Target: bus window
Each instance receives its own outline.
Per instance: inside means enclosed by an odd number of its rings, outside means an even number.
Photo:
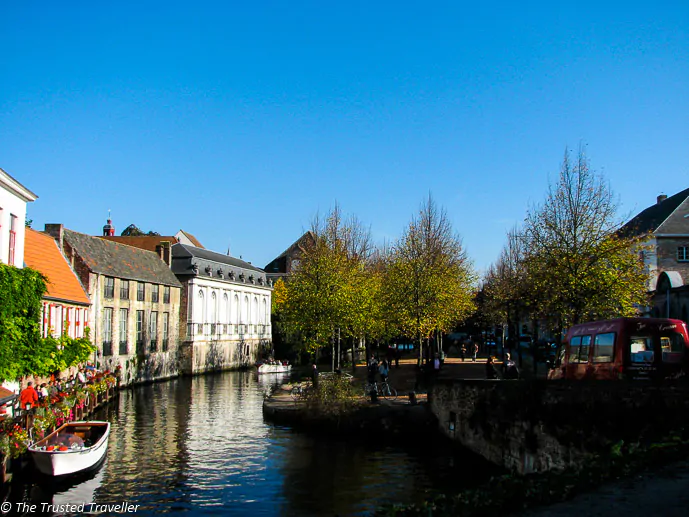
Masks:
[[[586,336],[581,336],[573,337],[570,342],[570,348],[569,363],[588,363],[589,349],[591,341],[591,335]]]
[[[603,363],[612,362],[613,358],[613,353],[615,338],[615,333],[597,334],[594,341],[594,348],[593,363]]]
[[[630,339],[630,361],[633,363],[652,363],[654,358],[653,345],[652,338],[649,336],[632,336]]]
[[[581,343],[581,336],[571,337],[569,352],[568,363],[578,363],[580,359],[578,359]]]
[[[683,337],[681,334],[672,332],[669,336],[661,336],[662,363],[680,363],[682,362],[685,345]]]

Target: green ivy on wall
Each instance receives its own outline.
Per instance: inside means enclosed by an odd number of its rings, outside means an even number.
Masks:
[[[32,375],[45,376],[87,360],[95,348],[90,342],[87,333],[84,338],[73,339],[68,336],[41,338],[41,323],[42,298],[46,290],[46,279],[40,272],[27,268],[21,269],[0,264],[0,380],[14,380],[18,378]]]

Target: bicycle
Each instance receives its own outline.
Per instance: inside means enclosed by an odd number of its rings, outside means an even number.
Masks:
[[[376,393],[379,396],[386,399],[389,398],[396,398],[398,395],[396,389],[390,385],[387,381],[385,381],[378,383],[365,383],[363,387],[363,395],[365,398],[370,396],[372,391]]]
[[[305,384],[298,384],[293,387],[290,392],[291,396],[295,402],[304,399],[311,390],[313,386],[309,383]]]

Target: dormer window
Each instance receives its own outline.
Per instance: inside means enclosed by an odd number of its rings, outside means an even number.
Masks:
[[[197,263],[193,263],[191,267],[194,274],[198,274],[199,270],[198,264]]]
[[[255,282],[255,280],[253,275],[251,275],[249,276],[249,280],[253,285]]]
[[[259,277],[258,280],[259,285],[263,285],[264,283],[264,281],[263,277]]]
[[[239,279],[241,282],[245,282],[245,277],[244,273],[240,273],[239,278]]]
[[[217,273],[218,277],[223,278],[224,278],[224,273],[222,268],[219,268],[217,271]]]
[[[209,264],[207,267],[206,265],[205,272],[210,276],[212,276],[212,268]]]
[[[229,279],[231,280],[235,280],[235,275],[234,271],[230,271],[229,274]]]

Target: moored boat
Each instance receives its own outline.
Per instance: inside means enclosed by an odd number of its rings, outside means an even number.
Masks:
[[[286,373],[291,371],[292,366],[288,364],[274,363],[276,364],[264,363],[258,366],[258,374],[282,373]]]
[[[104,457],[107,450],[110,427],[110,423],[102,421],[77,421],[65,424],[49,435],[33,444],[28,448],[38,470],[45,475],[54,476],[61,476],[86,471],[98,465]]]

